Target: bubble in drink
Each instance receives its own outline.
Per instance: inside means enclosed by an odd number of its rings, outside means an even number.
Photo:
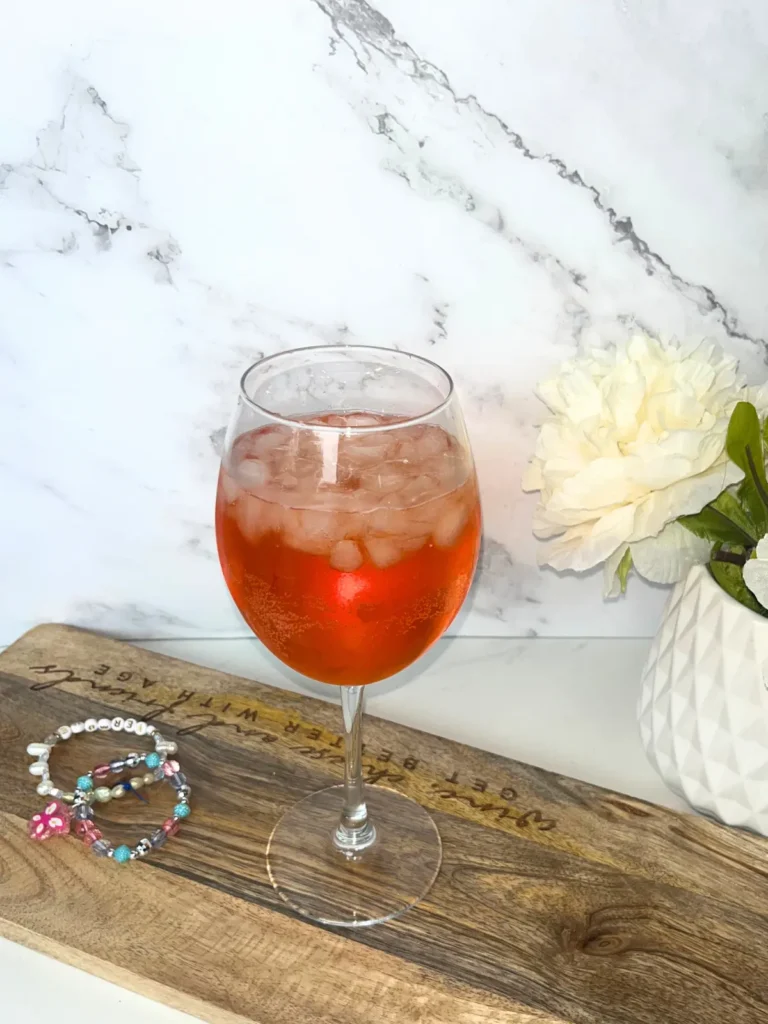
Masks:
[[[475,475],[457,439],[435,425],[398,425],[396,418],[361,412],[318,416],[296,428],[272,426],[246,433],[236,440],[221,470],[217,511],[217,532],[222,563],[231,592],[252,629],[282,660],[305,674],[330,682],[357,684],[382,678],[408,664],[445,630],[464,599],[476,562],[481,524]],[[333,430],[311,430],[311,425],[337,427]]]

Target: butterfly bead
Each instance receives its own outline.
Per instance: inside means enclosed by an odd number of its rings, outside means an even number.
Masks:
[[[47,804],[42,812],[33,815],[28,825],[28,835],[35,840],[42,841],[54,836],[64,836],[70,834],[71,816],[68,807],[58,800],[52,800]]]

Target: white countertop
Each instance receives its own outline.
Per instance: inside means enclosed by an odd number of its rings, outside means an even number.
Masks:
[[[688,807],[664,785],[646,760],[637,731],[635,712],[641,672],[650,641],[641,639],[491,639],[458,638],[442,641],[414,668],[369,690],[369,710],[377,715],[684,811]],[[193,1018],[0,939],[0,983],[2,1018],[12,1024],[47,1024],[49,1017],[38,999],[41,976],[50,991],[71,991],[76,980],[78,1000],[63,1000],[57,1011],[57,1024],[80,1024],[84,1004],[94,1007],[99,1018],[114,1024],[180,1024]],[[289,689],[301,689],[316,696],[332,696],[332,689],[295,677],[252,640],[173,640],[142,643],[149,649]]]

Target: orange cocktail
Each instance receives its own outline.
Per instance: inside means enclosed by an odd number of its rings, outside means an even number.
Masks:
[[[432,361],[400,350],[358,345],[323,345],[278,353],[259,360],[245,371],[224,447],[217,491],[216,526],[219,556],[229,590],[252,631],[283,664],[324,683],[338,684],[345,742],[329,739],[323,748],[303,747],[306,738],[320,735],[310,723],[294,722],[294,732],[278,730],[257,772],[267,800],[276,760],[285,759],[299,793],[314,776],[305,773],[302,758],[307,752],[324,762],[318,768],[329,784],[292,804],[275,823],[266,849],[268,875],[277,895],[298,913],[327,926],[359,928],[392,919],[419,901],[437,878],[442,856],[440,833],[426,809],[400,791],[364,781],[380,779],[377,760],[363,759],[363,705],[368,685],[408,667],[447,629],[467,595],[478,557],[481,517],[471,446],[450,374]],[[411,760],[401,752],[386,751],[394,779],[406,778],[397,770]],[[333,774],[343,765],[343,784],[334,784]],[[277,807],[284,795],[281,782],[273,795]]]
[[[353,685],[372,683],[408,666],[445,632],[467,594],[477,560],[480,534],[480,510],[475,474],[463,448],[442,428],[433,424],[399,425],[396,417],[354,412],[325,414],[302,422],[339,428],[339,433],[297,432],[279,424],[241,433],[222,466],[217,497],[216,528],[221,564],[235,602],[252,630],[280,660],[303,674],[330,684]],[[362,426],[379,427],[369,433],[352,432]]]

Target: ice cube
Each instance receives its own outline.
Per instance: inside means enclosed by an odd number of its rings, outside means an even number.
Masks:
[[[262,531],[269,531],[280,532],[283,527],[283,516],[287,509],[279,502],[264,500],[262,502],[261,515]]]
[[[284,530],[285,539],[292,547],[309,553],[327,556],[336,542],[345,536],[346,517],[343,513],[306,509],[291,509]]]
[[[359,547],[354,541],[348,539],[337,542],[331,552],[330,559],[330,563],[332,567],[342,572],[353,572],[361,566],[363,561],[363,557]]]
[[[381,495],[387,494],[398,489],[406,483],[410,476],[408,469],[398,462],[388,462],[377,466],[361,476],[360,481],[362,486]]]
[[[399,441],[411,444],[417,442],[423,436],[424,432],[427,428],[423,425],[411,425],[399,428],[396,433]]]
[[[406,530],[406,518],[401,509],[377,508],[365,517],[367,532],[374,535],[379,534],[396,535],[400,534]]]
[[[244,458],[238,464],[235,471],[238,482],[243,489],[253,492],[258,492],[267,482],[269,478],[269,471],[266,465],[257,459],[253,458]]]
[[[379,568],[384,569],[394,564],[402,558],[404,551],[395,538],[391,537],[368,537],[365,541],[365,547],[373,563]]]
[[[414,505],[419,504],[430,499],[435,493],[435,484],[433,479],[424,473],[409,480],[407,484],[399,492],[404,506]]]
[[[350,413],[345,416],[345,425],[352,428],[359,427],[370,427],[378,425],[382,422],[381,416],[370,413]]]
[[[239,528],[246,540],[253,542],[259,539],[267,530],[266,503],[247,493],[241,495],[235,506],[235,518]]]
[[[467,520],[469,510],[464,502],[458,503],[452,502],[442,514],[433,531],[434,540],[438,547],[447,548],[454,544],[458,538]]]
[[[426,544],[429,539],[429,535],[423,533],[412,536],[402,536],[398,537],[398,543],[405,552],[410,553],[414,552],[420,549]]]
[[[404,507],[405,502],[400,496],[402,491],[396,496],[401,499],[397,532],[401,535],[413,537],[429,535],[449,505],[446,499],[441,497]]]
[[[378,495],[375,504],[382,509],[393,509],[402,510],[403,501],[398,490],[389,494],[382,495]]]
[[[345,446],[363,447],[371,447],[375,448],[384,446],[395,449],[399,440],[397,431],[389,430],[384,430],[380,431],[372,431],[358,434],[344,438],[343,442]]]
[[[310,553],[322,553],[322,548],[316,552],[311,538],[306,537],[301,525],[301,510],[290,508],[283,508],[281,516],[282,534],[282,540],[292,548]],[[331,549],[329,544],[326,553]]]
[[[419,459],[418,450],[416,444],[407,440],[399,445],[397,451],[397,458],[405,464],[418,468]]]
[[[355,516],[361,519],[360,530],[365,530],[365,521],[369,513],[380,505],[381,501],[379,494],[362,486],[358,486],[339,493],[340,505]],[[356,517],[351,515],[350,520]]]
[[[433,478],[441,491],[451,490],[460,484],[466,473],[463,462],[458,453],[452,450],[448,450],[442,454],[422,460],[420,467],[423,473]]]
[[[451,443],[449,437],[443,429],[433,426],[426,426],[422,435],[416,443],[417,452],[420,460],[439,455],[447,451]]]
[[[239,497],[241,490],[235,479],[229,473],[222,469],[220,476],[219,487],[220,493],[225,503],[229,504],[235,501]]]
[[[324,535],[335,540],[342,539],[345,535],[348,517],[342,512],[311,509],[306,509],[301,512],[303,530],[309,535]]]
[[[286,443],[291,436],[290,432],[286,427],[280,426],[262,428],[248,432],[240,436],[234,444],[233,453],[244,458],[256,458],[265,460],[279,448]]]
[[[290,470],[286,474],[302,481],[315,481],[319,478],[322,467],[319,463],[317,458],[312,458],[302,457],[300,458],[292,459],[289,467],[285,467]]]
[[[394,454],[394,447],[380,436],[373,433],[373,435],[361,435],[346,439],[342,449],[342,457],[345,464],[359,472],[364,468],[372,464],[384,462]]]

